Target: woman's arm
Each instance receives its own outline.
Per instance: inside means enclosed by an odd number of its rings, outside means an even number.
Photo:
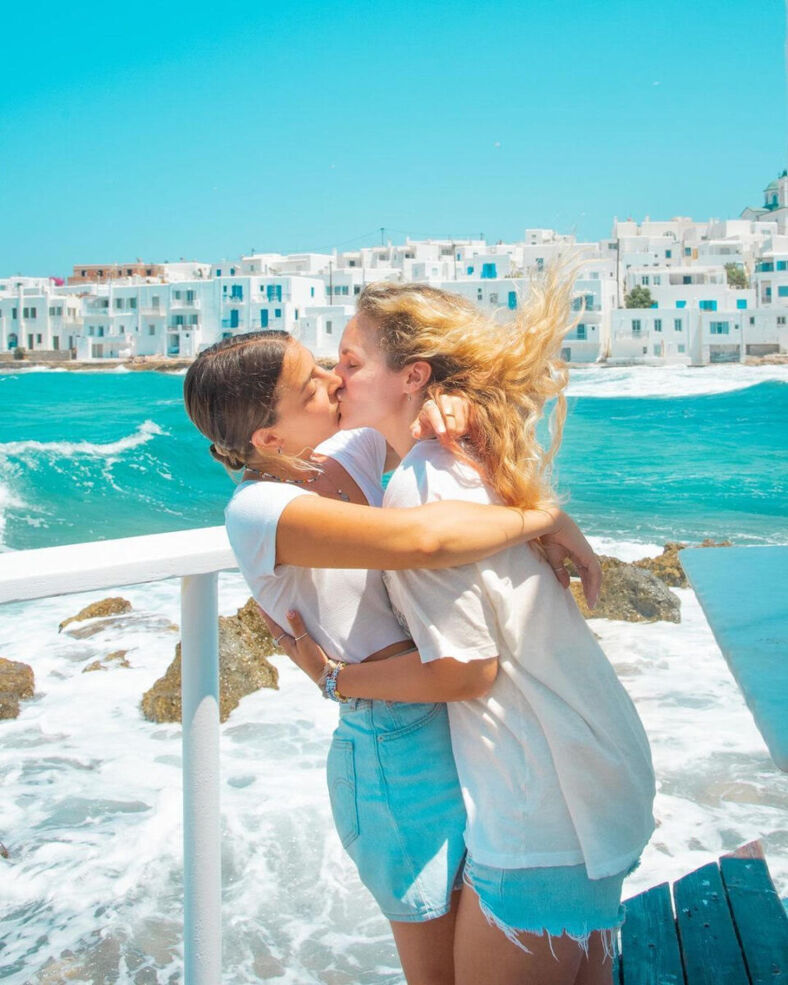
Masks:
[[[602,568],[590,545],[572,519],[559,508],[529,510],[463,501],[440,501],[406,509],[378,509],[315,496],[298,496],[283,509],[276,530],[276,562],[303,567],[398,569],[454,567],[486,558],[510,546],[542,538],[547,559],[560,583],[568,588],[569,577],[562,563],[567,557],[575,563],[589,607],[595,606],[601,586]]]
[[[343,666],[337,677],[337,689],[345,697],[411,702],[445,702],[467,700],[483,696],[494,683],[498,669],[498,656],[469,661],[458,661],[449,657],[422,664],[418,651],[411,649],[381,660],[368,660],[364,663]],[[291,636],[261,610],[264,619],[274,639],[279,639],[279,646],[315,683],[319,682],[328,662],[325,652],[308,634],[299,613],[291,613],[288,617],[292,630]]]
[[[298,496],[285,507],[277,524],[276,562],[303,567],[388,569],[439,568],[462,565],[483,559],[505,548],[555,532],[568,519],[559,509],[529,510],[459,501],[447,501],[403,509],[379,509],[316,496]]]

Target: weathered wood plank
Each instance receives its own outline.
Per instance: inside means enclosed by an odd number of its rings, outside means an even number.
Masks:
[[[626,920],[622,929],[622,943],[620,965],[622,985],[683,985],[684,979],[669,886],[664,883],[626,901]]]
[[[750,985],[717,864],[711,863],[683,877],[675,883],[673,888],[679,937],[687,985]]]
[[[771,880],[767,866],[762,858],[721,858],[720,865],[722,878],[752,985],[788,985],[788,917]]]

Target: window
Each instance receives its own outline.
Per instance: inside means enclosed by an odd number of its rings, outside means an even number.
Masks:
[[[156,326],[153,324],[149,324],[148,327],[148,335],[150,336],[154,336],[156,332]]]
[[[742,310],[747,310],[747,299],[737,299],[736,304],[737,309]]]
[[[313,286],[311,287],[310,288],[310,297],[314,297],[315,295],[315,290]]]
[[[122,310],[123,308],[123,299],[121,298],[116,298],[115,301],[115,309],[118,310]]]
[[[784,316],[778,316],[777,319],[777,324],[780,325],[785,325],[786,323],[786,317]]]
[[[710,333],[719,335],[722,334],[729,334],[729,322],[725,321],[712,321],[710,324]]]
[[[778,287],[778,297],[788,297],[788,285],[783,285]]]
[[[683,285],[688,285],[692,283],[692,279],[691,275],[683,275],[682,280]]]
[[[274,310],[274,317],[277,318],[281,318],[282,311],[279,307]]]
[[[231,267],[230,270],[230,276],[235,276],[236,270],[234,267]]]
[[[195,314],[188,316],[188,324],[194,326],[198,325],[198,316]]]
[[[699,306],[700,310],[709,311],[717,311],[717,300],[699,300]]]
[[[298,320],[299,316],[299,311],[296,307],[296,309],[294,309],[294,319],[297,320]]]
[[[482,302],[483,298],[483,291],[480,287],[477,290],[477,300]]]
[[[174,292],[173,290],[173,297],[176,301],[181,299],[181,293],[179,290],[175,290]]]
[[[682,309],[686,307],[686,300],[677,300],[675,305],[677,309]]]
[[[468,266],[467,269],[467,273],[468,275],[472,275],[474,271],[474,267],[472,266]]]
[[[633,319],[631,323],[632,330],[633,334],[638,334],[641,330],[641,319]]]
[[[359,295],[361,291],[361,286],[359,285],[354,285],[354,295]]]
[[[124,335],[125,333],[125,329],[123,325],[120,325],[119,328],[119,333],[120,335]]]
[[[752,325],[756,324],[755,323],[755,317],[753,316],[751,316],[749,320],[749,324]]]
[[[662,319],[654,319],[654,331],[660,333],[662,332]]]
[[[692,252],[691,248],[685,246],[684,251],[684,256],[691,256]]]
[[[680,354],[684,354],[686,350],[686,346],[683,344],[679,344],[677,348]]]
[[[18,308],[14,307],[13,309],[12,307],[12,316],[11,314],[12,319],[17,319],[18,317]]]
[[[508,294],[508,308],[511,310],[515,310],[517,307],[517,296],[516,291],[510,291]]]
[[[586,339],[586,324],[578,324],[576,329],[577,339],[582,340]]]
[[[646,286],[650,285],[649,284],[649,276],[647,275],[643,275],[645,276],[641,276],[641,285]]]
[[[489,303],[492,304],[497,304],[498,302],[498,294],[496,293],[490,293],[489,298]]]
[[[261,309],[260,314],[260,323],[262,328],[267,328],[269,323],[269,313],[267,309]]]
[[[219,277],[222,275],[222,270],[217,268],[216,272],[216,276]],[[223,333],[223,337],[232,337],[232,333]]]
[[[682,319],[674,319],[674,330],[677,332],[681,332],[683,329],[682,323]]]
[[[661,275],[654,275],[653,278],[653,283],[656,287],[657,286],[661,285]]]
[[[127,276],[132,276],[132,270],[131,268],[127,268],[127,272],[126,270]]]
[[[781,260],[776,262],[776,270],[781,271],[788,269],[788,261]]]
[[[482,279],[497,279],[497,267],[495,263],[483,263],[481,274]]]
[[[333,334],[333,325],[332,321],[326,321],[325,326],[326,335],[327,334]]]
[[[232,285],[231,290],[231,298],[237,300],[243,300],[243,285]]]
[[[152,296],[151,301],[151,307],[154,309],[158,309],[160,305],[160,296]]]
[[[282,298],[282,286],[277,284],[272,284],[267,286],[266,291],[267,300],[272,301],[276,300],[281,302]]]
[[[665,251],[665,257],[667,258],[671,258],[672,256],[672,250],[669,250],[669,249]]]
[[[42,334],[36,334],[36,343],[41,345],[42,341]]]
[[[104,326],[97,326],[97,336],[99,337],[103,337],[104,335]]]

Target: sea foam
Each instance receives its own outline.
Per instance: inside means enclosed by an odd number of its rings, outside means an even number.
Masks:
[[[0,443],[0,456],[9,457],[29,457],[33,455],[47,455],[61,458],[90,457],[106,458],[143,445],[156,437],[168,433],[152,420],[146,420],[139,425],[135,432],[113,442],[103,443],[96,443],[85,441],[67,441],[45,442],[31,440]]]
[[[100,592],[7,607],[0,629],[0,653],[34,665],[37,697],[25,704],[18,720],[1,723],[0,777],[3,787],[3,839],[11,856],[0,864],[2,882],[0,976],[6,985],[25,985],[45,966],[52,980],[165,981],[180,969],[182,927],[180,726],[146,723],[139,712],[139,697],[168,666],[178,635],[161,624],[179,619],[177,580],[112,591],[129,599],[138,618],[122,626],[112,625],[83,641],[56,627]],[[280,691],[262,690],[245,698],[221,729],[221,790],[224,893],[224,976],[237,985],[273,978],[284,985],[309,985],[329,981],[352,981],[369,985],[403,985],[388,925],[359,881],[332,828],[323,768],[337,711],[295,667],[279,657]],[[639,710],[651,740],[658,781],[657,829],[638,869],[626,882],[625,895],[678,876],[753,838],[762,837],[780,894],[788,894],[788,777],[774,766],[691,591],[679,589],[683,623],[633,624],[596,619],[591,623]],[[220,575],[220,612],[231,613],[249,595],[238,573]],[[82,674],[88,664],[117,649],[125,649],[132,668]],[[646,546],[631,542],[623,551],[605,543],[610,553],[640,552]]]
[[[751,366],[727,364],[693,368],[672,366],[601,367],[591,366],[587,368],[576,366],[570,368],[569,396],[596,397],[669,397],[698,396],[731,392],[768,382],[788,383],[788,365]]]

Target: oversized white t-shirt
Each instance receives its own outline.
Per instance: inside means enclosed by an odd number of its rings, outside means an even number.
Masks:
[[[240,569],[256,601],[283,628],[290,629],[286,614],[289,609],[299,611],[310,634],[332,656],[350,663],[360,662],[373,653],[406,637],[391,609],[381,572],[362,569],[312,569],[276,564],[276,532],[279,519],[286,506],[297,496],[315,494],[302,486],[272,481],[245,481],[238,486],[224,513],[228,537]],[[316,451],[339,462],[351,475],[372,506],[379,507],[382,500],[381,478],[386,454],[385,441],[379,433],[369,428],[341,432],[318,447]]]
[[[625,871],[638,857],[653,831],[654,777],[647,738],[634,706],[568,592],[561,587],[547,563],[527,546],[515,546],[481,562],[448,569],[386,572],[386,581],[394,607],[404,615],[423,662],[449,657],[462,661],[499,656],[499,671],[492,689],[482,698],[448,704],[452,743],[467,810],[466,841],[470,856],[480,863],[503,868],[537,867],[585,863],[591,879]],[[385,507],[409,507],[444,499],[494,502],[498,500],[471,466],[461,463],[435,440],[418,443],[395,471],[384,496]]]

